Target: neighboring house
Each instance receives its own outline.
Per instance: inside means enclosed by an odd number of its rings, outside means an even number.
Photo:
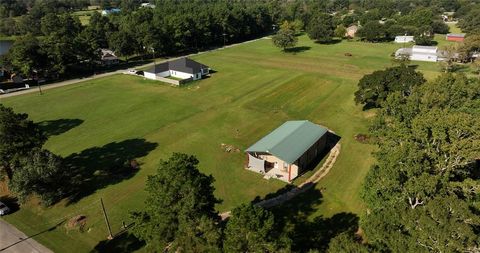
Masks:
[[[115,65],[119,63],[119,59],[118,58],[112,50],[106,49],[101,49],[101,63],[104,67],[105,66]]]
[[[435,62],[444,60],[444,52],[440,50],[438,50],[438,48],[434,46],[420,46],[416,45],[411,48],[401,48],[396,51],[395,56],[397,59],[402,57],[403,56],[408,56],[410,60],[415,61],[422,61]]]
[[[303,121],[288,121],[261,139],[246,150],[248,162],[247,161],[246,169],[259,173],[264,174],[266,178],[275,178],[286,182],[290,182],[308,169],[308,167],[325,149],[327,138],[327,129],[304,119]]]
[[[152,9],[156,7],[154,4],[148,3],[142,3],[140,7],[143,8],[152,8]]]
[[[414,42],[414,36],[396,36],[394,42],[397,43],[405,43]]]
[[[111,9],[106,9],[102,10],[101,14],[104,16],[110,15],[111,14],[120,13],[121,11],[121,9],[117,8],[113,8]]]
[[[448,41],[463,42],[465,38],[465,34],[455,34],[451,33],[446,35],[446,40]]]
[[[195,80],[202,79],[205,75],[209,74],[210,68],[207,66],[197,62],[188,58],[180,58],[175,60],[165,62],[156,65],[152,68],[144,72],[144,76],[149,79],[156,80],[171,77],[183,80],[188,79]]]
[[[349,26],[346,30],[345,37],[347,37],[354,38],[358,30],[358,26],[356,25],[353,25]]]

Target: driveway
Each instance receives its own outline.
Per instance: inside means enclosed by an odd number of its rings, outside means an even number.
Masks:
[[[3,253],[52,253],[52,251],[37,242],[33,238],[28,238],[25,234],[14,227],[2,219],[0,219],[0,252]]]

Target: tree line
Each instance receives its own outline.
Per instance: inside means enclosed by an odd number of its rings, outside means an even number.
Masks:
[[[134,55],[151,55],[152,51],[157,55],[176,54],[186,51],[194,51],[224,44],[237,42],[260,36],[271,31],[273,20],[271,12],[272,6],[267,2],[247,2],[213,1],[201,3],[194,1],[174,1],[167,0],[156,2],[163,8],[137,8],[130,11],[125,10],[118,14],[103,16],[95,11],[90,18],[90,24],[86,26],[81,25],[79,19],[68,12],[50,12],[43,15],[38,19],[30,12],[23,16],[32,18],[32,23],[27,26],[31,29],[26,35],[17,38],[7,56],[2,59],[3,66],[9,66],[27,76],[40,75],[51,77],[57,77],[77,68],[93,69],[100,59],[100,49],[109,48],[115,51],[117,55],[128,58]]]
[[[479,170],[480,144],[480,81],[460,74],[444,74],[431,81],[426,82],[421,74],[406,66],[401,66],[375,72],[364,77],[359,83],[359,89],[356,94],[355,102],[380,108],[371,127],[371,137],[380,149],[375,154],[377,162],[368,173],[363,188],[362,195],[368,209],[361,223],[366,243],[361,244],[352,237],[344,239],[340,245],[343,249],[360,248],[364,251],[385,252],[476,252],[480,247],[480,223],[478,199],[480,186]]]
[[[7,35],[19,35],[8,55],[0,60],[2,66],[21,72],[26,78],[38,75],[53,78],[76,71],[94,71],[100,63],[100,49],[107,48],[114,50],[117,55],[127,58],[137,55],[145,56],[154,55],[177,54],[188,51],[195,51],[254,38],[279,29],[285,20],[295,25],[295,34],[285,29],[280,30],[281,37],[280,44],[286,44],[288,48],[295,43],[294,35],[304,29],[314,41],[329,42],[335,37],[344,36],[345,28],[353,24],[361,24],[358,35],[368,41],[392,40],[397,35],[410,34],[416,36],[416,43],[424,45],[432,44],[433,33],[447,33],[449,28],[440,19],[440,14],[444,11],[461,11],[464,6],[477,6],[474,1],[434,1],[430,2],[417,0],[403,1],[357,0],[308,1],[304,0],[292,1],[281,0],[269,1],[234,1],[218,0],[206,2],[186,1],[156,0],[157,9],[139,8],[141,1],[133,0],[111,1],[92,1],[104,8],[121,7],[120,13],[103,16],[96,11],[91,14],[89,24],[83,27],[77,16],[73,15],[73,11],[85,8],[89,4],[85,1],[41,1],[1,0],[9,3],[4,5],[10,14],[0,22],[0,33]],[[469,12],[462,16],[474,15]]]

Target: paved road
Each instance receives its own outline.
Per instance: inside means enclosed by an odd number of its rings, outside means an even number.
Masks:
[[[72,79],[60,82],[44,85],[41,86],[42,91],[48,90],[49,89],[56,88],[73,84],[86,81],[113,75],[125,72],[128,69],[122,69],[124,70],[119,70],[111,72],[95,75],[93,75],[89,77],[84,78]],[[14,92],[0,95],[0,98],[3,98],[17,96],[25,94],[39,92],[37,88],[38,87],[32,87],[31,89]],[[136,68],[140,68],[145,67],[150,65],[152,64],[146,64],[148,65],[139,66]]]
[[[52,251],[37,242],[32,238],[28,238],[25,234],[14,227],[5,221],[0,218],[0,252],[3,253],[53,253]]]

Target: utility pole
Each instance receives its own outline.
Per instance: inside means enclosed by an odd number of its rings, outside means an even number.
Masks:
[[[151,49],[152,49],[153,58],[154,68],[155,70],[153,71],[156,71],[156,64],[155,51],[154,47],[152,45]]]
[[[109,240],[113,239],[113,237],[111,229],[107,215],[104,207],[103,200],[101,197],[100,200],[101,205],[105,220],[106,224],[109,234],[109,236],[107,237]]]
[[[39,92],[40,96],[41,95],[43,94],[41,88],[38,75],[38,72],[34,70],[35,75],[33,79],[36,80],[37,85]]]
[[[37,84],[40,96],[41,95],[43,94],[41,88],[41,86],[38,80],[37,79]]]

